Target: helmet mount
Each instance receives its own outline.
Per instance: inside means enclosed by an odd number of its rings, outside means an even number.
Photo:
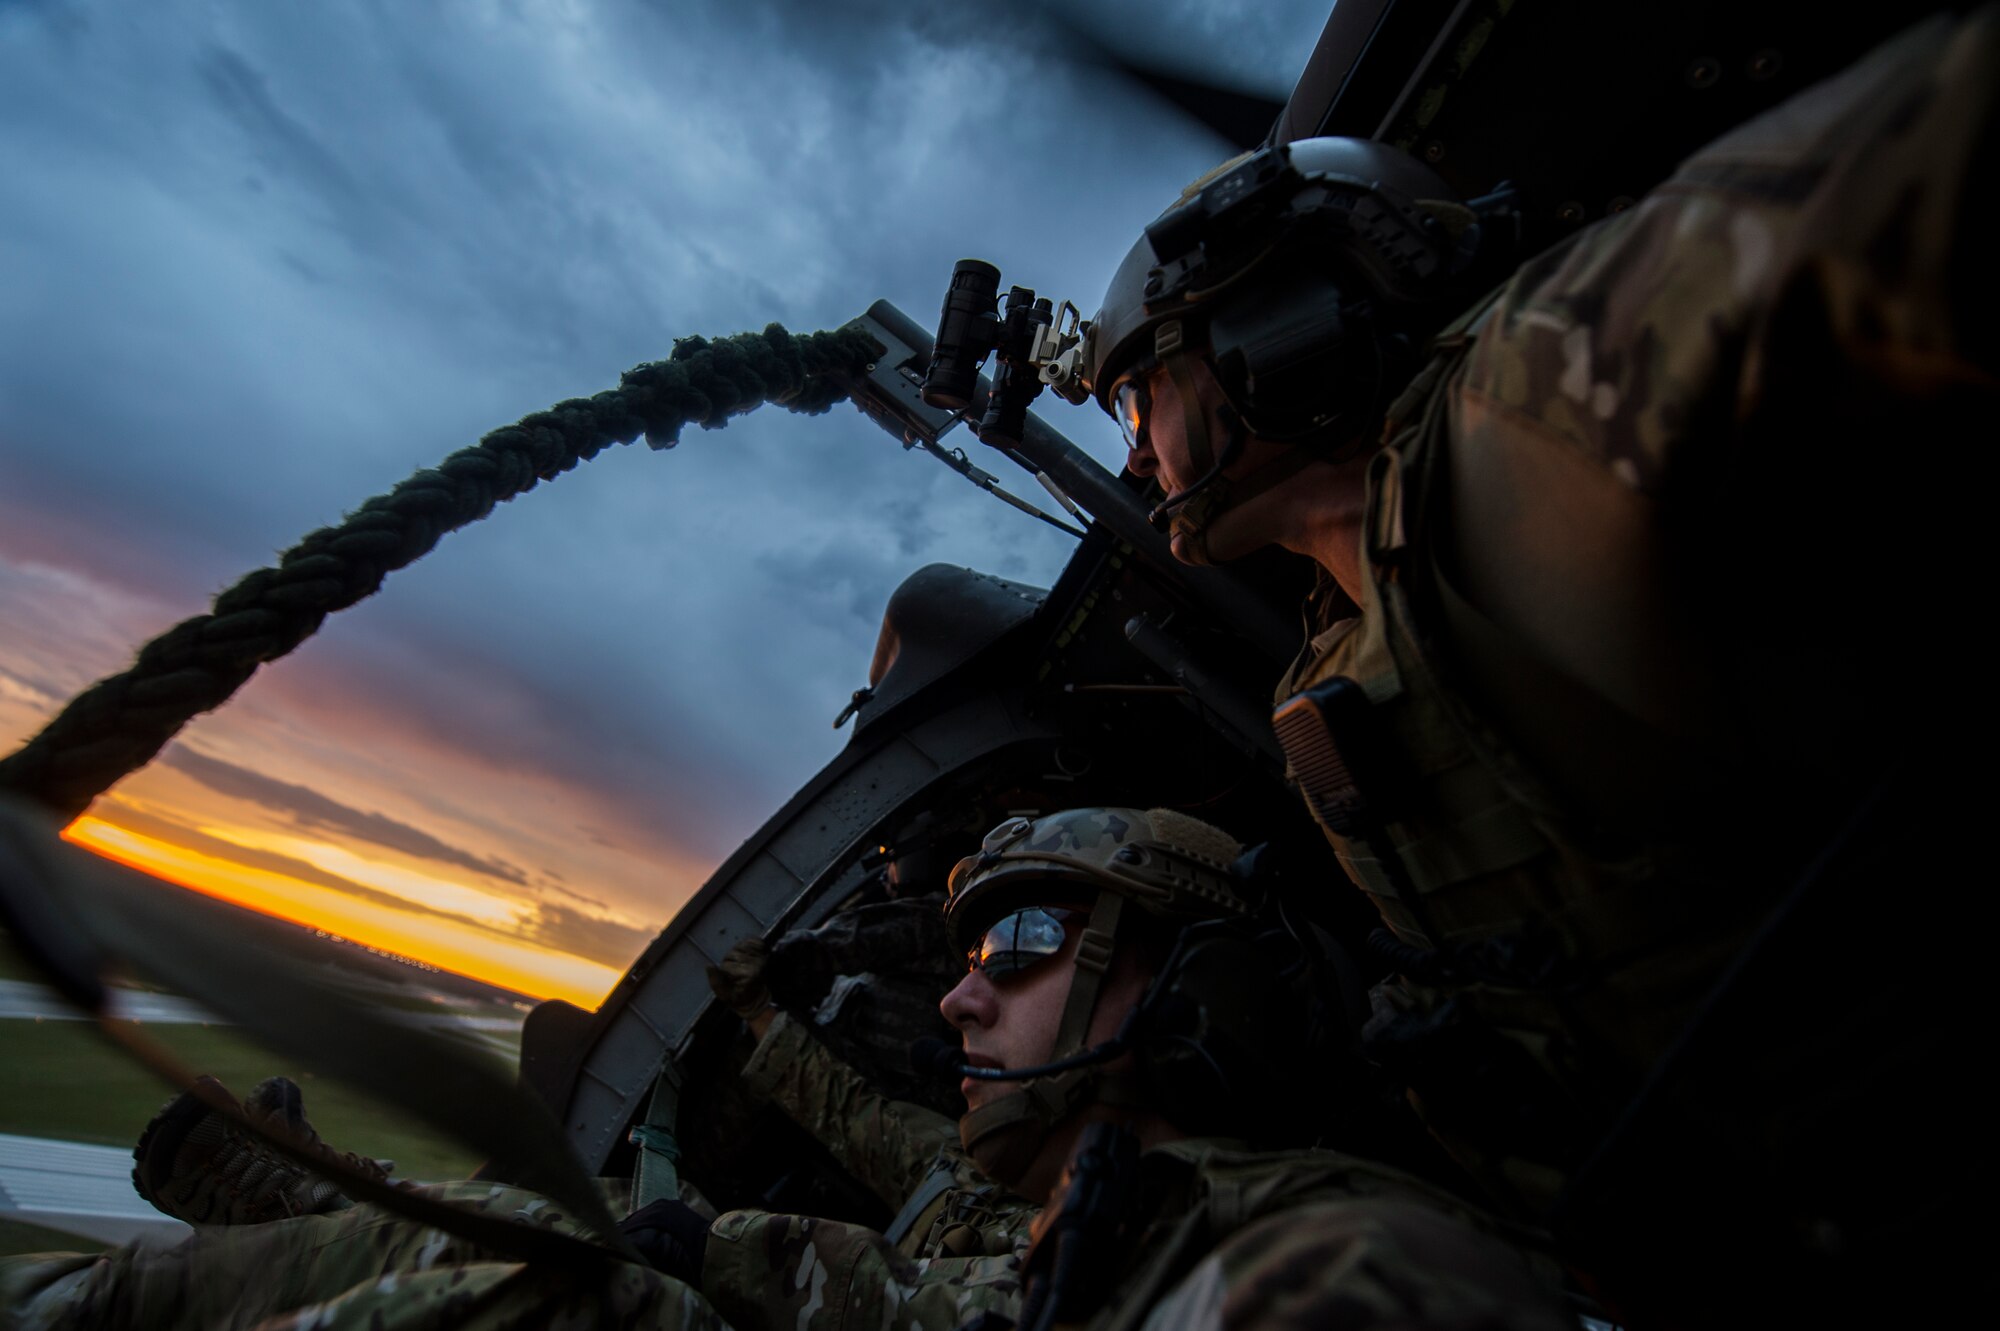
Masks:
[[[1197,480],[1154,509],[1155,525],[1171,519],[1187,556],[1206,563],[1204,530],[1215,516],[1300,469],[1301,461],[1272,476],[1225,478],[1232,450],[1209,447],[1209,408],[1198,403],[1185,371],[1188,361],[1205,359],[1227,400],[1233,431],[1306,450],[1307,459],[1341,460],[1371,443],[1380,414],[1416,368],[1423,344],[1463,305],[1487,215],[1508,212],[1511,193],[1467,207],[1429,166],[1388,145],[1356,139],[1316,138],[1262,148],[1216,170],[1149,225],[1116,271],[1095,318],[1083,322],[1027,313],[1050,305],[1025,287],[1012,290],[1005,319],[993,307],[998,270],[980,288],[985,303],[974,311],[957,272],[938,335],[938,383],[957,373],[936,400],[963,401],[968,347],[1001,349],[987,420],[1009,419],[1046,386],[1074,404],[1092,399],[1114,416],[1113,393],[1126,378],[1164,368],[1175,380]],[[1023,326],[1011,339],[999,332],[1011,319]]]

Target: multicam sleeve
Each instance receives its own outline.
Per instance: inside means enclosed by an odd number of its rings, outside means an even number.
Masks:
[[[1575,1331],[1548,1276],[1514,1249],[1431,1206],[1404,1201],[1375,1199],[1313,1203],[1268,1216],[1237,1232],[1207,1256],[1148,1312],[1141,1331],[1199,1327],[1223,1331],[1286,1331],[1326,1327],[1367,1327],[1385,1331],[1406,1331],[1443,1326],[1488,1328],[1492,1331]]]
[[[957,1146],[958,1134],[952,1119],[920,1106],[890,1099],[871,1089],[856,1070],[836,1058],[801,1025],[781,1012],[774,1020],[744,1070],[744,1080],[756,1092],[766,1095],[831,1151],[839,1163],[892,1208],[900,1206],[923,1182],[941,1148]]]
[[[711,1229],[704,1262],[703,1292],[737,1331],[781,1328],[785,1331],[834,1331],[838,1328],[866,1327],[873,1331],[951,1331],[985,1310],[1016,1317],[1021,1301],[1019,1255],[917,1260],[906,1257],[880,1235],[865,1228],[806,1217],[741,1211],[724,1214]]]

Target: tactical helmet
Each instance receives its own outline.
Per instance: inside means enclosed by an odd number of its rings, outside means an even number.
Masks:
[[[1166,809],[1088,808],[1060,812],[1037,819],[1013,817],[986,834],[979,852],[958,862],[947,885],[946,928],[953,947],[968,951],[985,928],[1014,909],[1048,902],[1052,885],[1068,885],[1085,897],[1112,891],[1151,915],[1177,921],[1247,915],[1252,910],[1229,866],[1242,849],[1227,833],[1190,816]]]
[[[1003,1182],[1023,1174],[1053,1127],[1087,1104],[1100,1102],[1155,1109],[1186,1132],[1246,1135],[1246,1118],[1274,1108],[1286,1063],[1317,1042],[1326,1023],[1316,975],[1288,934],[1258,922],[1260,910],[1235,867],[1241,848],[1225,831],[1187,815],[1165,809],[1089,808],[1003,822],[953,871],[948,889],[947,930],[954,945],[970,950],[983,931],[1012,911],[1062,898],[1091,901],[1051,1062],[1085,1059],[1090,1022],[1117,944],[1132,932],[1128,906],[1176,932],[1176,942],[1111,1054],[1135,1053],[1137,1080],[1082,1065],[1025,1080],[1020,1091],[985,1104],[961,1119],[961,1138],[974,1159]]]
[[[1151,224],[1117,269],[1085,340],[1082,379],[1102,408],[1112,413],[1112,391],[1127,374],[1161,361],[1179,348],[1208,352],[1229,404],[1252,434],[1280,441],[1335,444],[1382,405],[1408,361],[1403,343],[1437,321],[1432,307],[1452,294],[1451,278],[1465,269],[1478,240],[1474,215],[1435,172],[1414,158],[1378,142],[1318,137],[1267,148],[1234,159],[1190,185],[1176,203]]]

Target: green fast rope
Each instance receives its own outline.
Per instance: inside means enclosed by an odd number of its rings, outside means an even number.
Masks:
[[[364,503],[338,525],[314,531],[281,555],[276,565],[253,571],[216,597],[211,612],[185,620],[143,646],[132,668],[91,685],[21,749],[0,761],[0,790],[31,798],[69,819],[82,812],[99,793],[148,762],[190,719],[223,703],[264,663],[286,655],[314,633],[329,613],[349,607],[379,589],[385,576],[430,552],[440,538],[615,444],[643,437],[655,449],[672,447],[688,424],[713,430],[769,401],[806,414],[821,414],[848,395],[847,382],[882,351],[872,338],[854,328],[795,336],[773,323],[760,333],[678,340],[669,359],[627,370],[617,389],[568,400],[498,430]]]

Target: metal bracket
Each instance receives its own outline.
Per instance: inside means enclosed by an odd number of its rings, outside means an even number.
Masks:
[[[885,349],[882,354],[851,382],[852,397],[858,408],[909,447],[924,445],[932,447],[962,419],[959,413],[927,405],[919,395],[929,356],[928,338],[908,325],[908,319],[886,301],[877,301],[868,311],[845,327],[865,332]]]

